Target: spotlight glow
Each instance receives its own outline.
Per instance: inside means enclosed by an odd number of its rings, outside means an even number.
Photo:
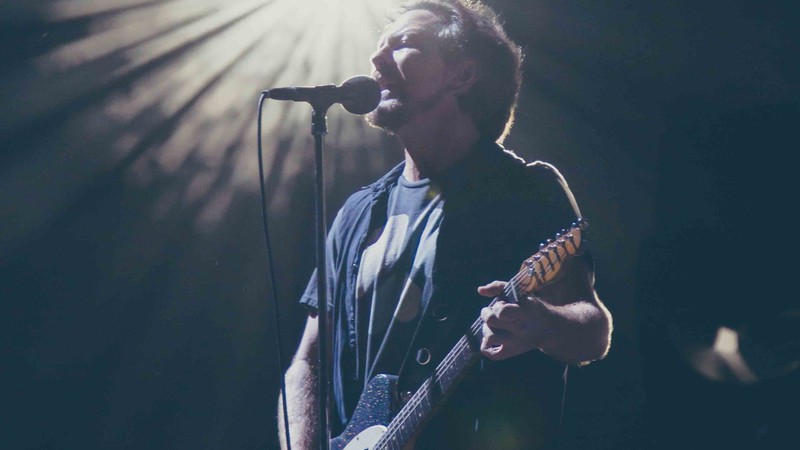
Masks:
[[[61,167],[81,167],[68,177],[55,177],[37,185],[38,191],[25,198],[10,196],[2,201],[12,210],[26,210],[20,202],[39,201],[42,207],[3,232],[10,242],[56,215],[95,177],[119,169],[137,187],[159,186],[156,217],[177,206],[198,208],[197,226],[210,230],[224,214],[236,190],[258,191],[255,157],[256,101],[261,90],[281,86],[337,84],[351,76],[370,72],[368,58],[396,0],[245,0],[233,2],[218,0],[108,0],[39,2],[16,11],[20,14],[35,14],[52,26],[77,23],[82,28],[69,39],[47,48],[24,65],[10,69],[0,81],[0,94],[5,100],[0,107],[0,135],[14,133],[48,117],[68,111],[37,152],[24,155],[19,165],[4,168],[2,187],[20,186],[37,174],[58,172]],[[274,180],[270,201],[273,208],[288,204],[293,180],[312,166],[308,105],[269,102],[265,109],[263,134],[267,176]],[[360,117],[349,115],[337,107],[329,111],[329,133],[326,143],[333,148],[356,145],[366,148],[377,146],[382,133],[368,127]],[[384,167],[387,156],[376,155],[366,162],[339,152],[328,162],[340,171]],[[49,150],[56,142],[62,150],[54,155]],[[169,183],[180,176],[189,182]]]

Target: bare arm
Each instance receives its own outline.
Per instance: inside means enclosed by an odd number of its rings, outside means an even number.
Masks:
[[[318,444],[318,375],[317,371],[318,363],[318,326],[316,313],[309,313],[304,332],[291,364],[287,370],[285,383],[291,445],[293,450],[306,450],[316,448]],[[282,399],[279,397],[278,410],[278,423],[280,444],[282,449],[286,449],[285,434],[283,416]]]
[[[564,269],[562,277],[555,282],[546,286],[528,301],[522,301],[518,304],[499,301],[491,308],[484,308],[480,314],[484,323],[483,332],[484,336],[481,348],[484,355],[493,360],[502,360],[534,349],[538,349],[556,359],[568,363],[584,363],[604,357],[608,351],[612,326],[611,315],[599,299],[593,287],[593,273],[584,259],[572,259]],[[490,297],[502,294],[505,282],[496,281],[477,289],[482,295]]]

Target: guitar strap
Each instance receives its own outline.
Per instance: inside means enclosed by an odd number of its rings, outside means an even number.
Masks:
[[[373,324],[371,318],[368,333],[366,374],[365,383],[380,373],[398,373],[398,367],[402,368],[402,359],[397,358],[400,352],[392,353],[391,349],[413,342],[413,338],[408,340],[408,328],[412,323],[402,323],[409,319],[403,311],[407,306],[402,302],[410,300],[407,291],[411,289],[419,289],[415,286],[424,286],[423,290],[416,295],[420,298],[411,299],[424,304],[422,313],[416,316],[416,330],[412,336],[416,334],[427,310],[427,303],[422,300],[431,298],[428,291],[430,283],[426,282],[422,263],[417,260],[425,255],[419,255],[419,248],[428,241],[435,239],[434,233],[438,232],[438,224],[442,216],[434,214],[436,210],[441,208],[441,195],[437,194],[428,204],[416,220],[412,227],[400,257],[387,275],[392,274],[396,276],[398,270],[405,270],[410,267],[402,292],[397,294],[398,298],[395,311],[384,334],[378,349],[374,354],[375,360],[369,361],[373,356],[372,347],[374,336]],[[377,302],[382,300],[375,297],[379,291],[378,282],[385,277],[376,277],[374,282],[371,308],[373,312]]]
[[[426,304],[415,329],[408,343],[406,351],[403,355],[401,361],[402,361],[398,373],[398,380],[406,380],[405,373],[406,375],[406,367],[408,362],[411,357],[411,352],[413,348],[415,348],[417,342],[420,335],[420,331],[423,329],[423,325],[427,320],[429,316],[429,311],[434,300],[429,292],[425,292],[430,300]],[[426,289],[430,289],[430,284],[426,284]],[[415,388],[418,383],[413,383]]]

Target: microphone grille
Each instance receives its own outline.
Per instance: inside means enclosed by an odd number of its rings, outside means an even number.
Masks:
[[[378,106],[381,96],[379,85],[373,78],[365,75],[358,75],[345,80],[340,87],[343,93],[343,98],[341,102],[344,109],[353,114],[365,114],[373,110]]]

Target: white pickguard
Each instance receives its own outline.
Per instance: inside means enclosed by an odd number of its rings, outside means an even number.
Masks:
[[[369,450],[377,443],[385,432],[387,428],[381,425],[374,425],[362,431],[351,440],[343,450]]]

